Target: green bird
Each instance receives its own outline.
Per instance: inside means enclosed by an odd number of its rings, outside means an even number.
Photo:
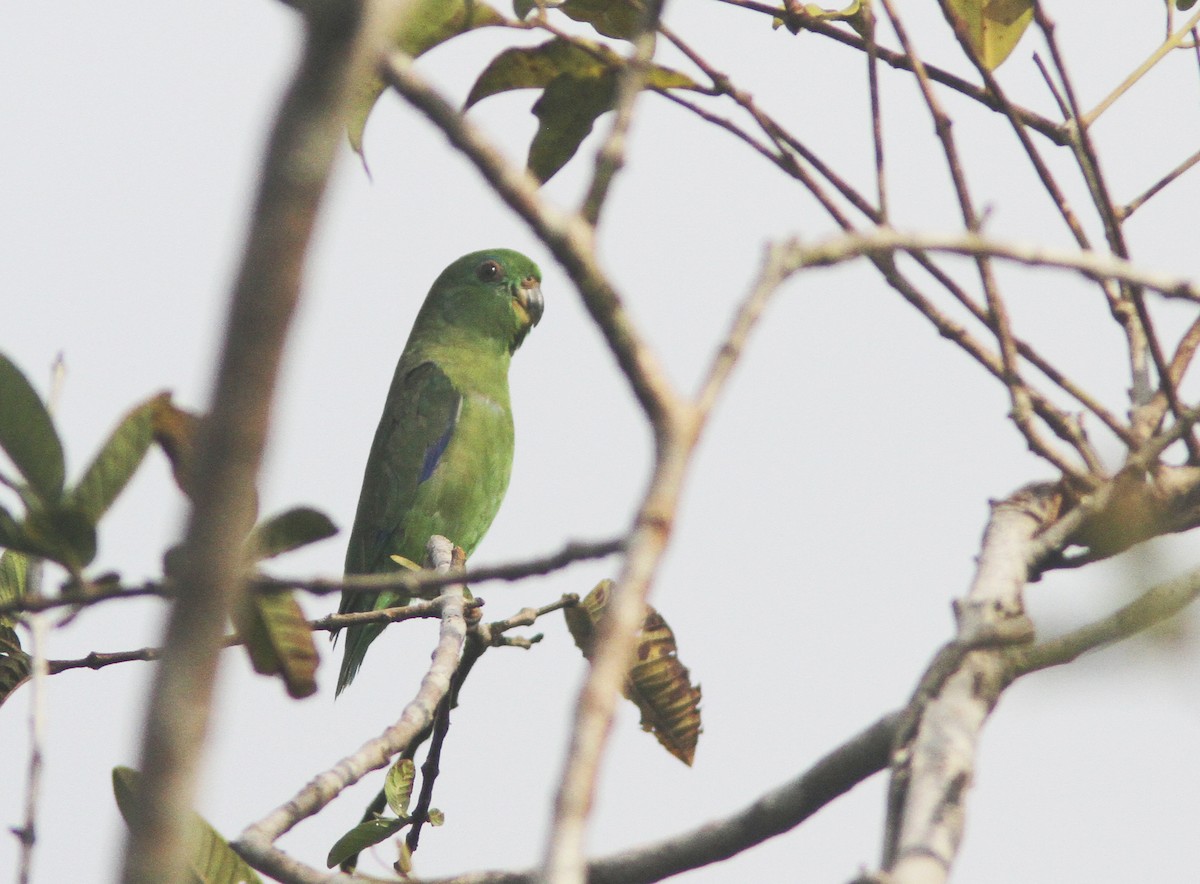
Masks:
[[[419,312],[397,366],[368,458],[344,567],[347,575],[395,571],[394,554],[421,564],[427,542],[434,533],[445,536],[470,556],[492,523],[509,483],[515,439],[507,378],[511,357],[543,314],[540,269],[527,257],[509,249],[494,249],[467,254],[449,265],[434,282]],[[384,623],[348,626],[337,690],[339,694],[355,678],[368,647],[384,628]],[[374,610],[407,603],[407,596],[392,591],[375,594],[342,593],[340,613]]]

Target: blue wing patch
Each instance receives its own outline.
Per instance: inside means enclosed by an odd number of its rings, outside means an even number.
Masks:
[[[450,441],[456,422],[452,421],[447,426],[441,437],[434,442],[426,451],[419,478],[418,484],[425,481],[431,476],[447,447]]]

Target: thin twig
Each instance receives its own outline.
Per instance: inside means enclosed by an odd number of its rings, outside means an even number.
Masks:
[[[882,123],[881,97],[879,83],[879,48],[876,38],[876,28],[877,22],[871,1],[861,7],[866,28],[867,66],[871,116],[871,127],[874,151],[874,167],[876,183],[876,198],[880,223],[886,223],[888,218],[888,204],[886,180],[886,169]]]
[[[32,879],[34,852],[37,840],[37,822],[45,757],[46,713],[46,693],[48,670],[46,655],[49,625],[46,615],[34,613],[24,619],[30,634],[30,679],[32,695],[29,710],[29,728],[30,750],[26,781],[26,790],[23,826],[16,832],[20,845],[17,884],[28,884]],[[50,371],[50,385],[46,403],[48,413],[54,415],[58,408],[66,376],[66,363],[61,351],[53,361]],[[26,565],[25,594],[42,595],[45,568],[44,559],[29,558]]]
[[[1200,161],[1200,151],[1197,151],[1164,176],[1139,196],[1122,206],[1117,207],[1117,216],[1122,221],[1127,219],[1151,198],[1156,195]]]
[[[928,71],[931,79],[965,96],[994,111],[1001,111],[995,97],[977,86],[940,68],[929,66]],[[807,16],[802,23],[805,29],[862,52],[867,52],[866,41],[857,35],[830,24]],[[1069,137],[1061,125],[1023,108],[1017,108],[1016,113],[1023,124],[1035,130],[1056,144],[1067,145]],[[786,8],[757,2],[753,0],[719,0],[729,5],[787,21],[796,18]],[[912,60],[902,53],[879,47],[878,54],[881,61],[898,70],[912,71]]]
[[[1162,60],[1168,54],[1181,45],[1184,39],[1200,22],[1200,11],[1196,11],[1185,24],[1172,34],[1145,60],[1136,68],[1107,96],[1099,102],[1097,106],[1080,118],[1082,126],[1087,128],[1131,87]],[[1167,0],[1169,5],[1172,0]]]
[[[779,154],[769,155],[783,171],[801,182],[844,229],[852,229],[850,223],[808,171],[792,156],[793,152],[825,179],[855,208],[875,223],[882,221],[880,213],[826,163],[769,115],[761,109],[751,95],[734,84],[728,75],[716,69],[667,25],[659,25],[662,34],[711,80],[714,93],[727,95],[748,113],[763,132],[774,143]],[[753,140],[747,139],[753,146]]]
[[[440,760],[442,748],[449,730],[453,690],[441,700],[434,717],[430,745],[421,768],[422,783],[417,802],[411,814],[411,827],[406,837],[406,845],[410,854],[418,849],[421,829],[428,820],[432,802],[433,789],[440,770]]]
[[[988,309],[987,324],[996,337],[1003,370],[1002,379],[1009,393],[1012,409],[1011,417],[1031,449],[1059,465],[1065,463],[1042,436],[1033,422],[1030,393],[1020,374],[1017,351],[1006,306],[999,293],[992,266],[987,257],[976,255],[975,260]],[[941,144],[965,226],[970,233],[980,234],[981,228],[954,137],[951,119],[945,112],[930,82],[926,68],[910,39],[890,0],[881,0],[904,51],[912,61],[914,73],[927,108],[935,124],[935,131]],[[970,41],[960,17],[954,14],[942,0],[942,9],[952,24],[959,42],[970,49]],[[1098,458],[1089,446],[1078,446],[1077,451],[1094,475],[1103,472]]]
[[[579,214],[591,227],[596,227],[612,183],[623,164],[627,138],[633,117],[633,108],[638,96],[645,86],[655,48],[655,33],[662,8],[662,0],[653,0],[644,4],[636,32],[631,35],[632,47],[629,58],[617,75],[615,113],[611,129],[596,155],[593,176]]]
[[[1176,615],[1200,596],[1200,569],[1148,589],[1136,599],[1104,618],[1056,638],[1025,648],[1013,649],[1010,654],[1015,675],[1022,675],[1071,662],[1087,652],[1113,644],[1137,634]]]
[[[1104,227],[1110,249],[1121,259],[1129,256],[1115,205],[1110,196],[1087,125],[1083,121],[1076,95],[1055,37],[1055,26],[1040,4],[1034,0],[1034,15],[1049,49],[1071,113],[1072,147]],[[1129,341],[1131,364],[1133,373],[1132,402],[1135,410],[1148,402],[1152,395],[1143,351],[1148,351],[1169,406],[1178,419],[1183,409],[1174,385],[1167,371],[1166,361],[1140,288],[1135,285],[1124,286],[1126,298],[1134,308],[1132,316],[1126,311],[1117,317],[1123,324]],[[1184,438],[1192,462],[1200,461],[1200,445],[1190,432]]]
[[[560,550],[542,557],[514,563],[468,568],[463,573],[446,576],[428,571],[367,575],[351,575],[335,578],[281,578],[259,575],[249,578],[248,592],[271,593],[299,590],[319,596],[342,592],[379,592],[385,590],[398,590],[409,596],[424,596],[452,582],[463,582],[472,585],[495,580],[510,582],[554,572],[578,561],[607,557],[624,551],[625,539],[618,538],[599,542],[569,542]],[[0,604],[0,616],[72,606],[85,607],[110,600],[155,597],[171,599],[177,595],[178,587],[174,582],[149,581],[133,587],[111,582],[88,585],[82,590],[54,596],[32,594],[24,598]]]

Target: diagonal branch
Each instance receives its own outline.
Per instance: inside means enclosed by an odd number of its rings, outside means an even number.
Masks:
[[[417,695],[405,707],[399,719],[378,737],[368,741],[329,770],[317,776],[293,798],[244,831],[238,841],[231,845],[253,867],[265,873],[296,881],[296,876],[309,872],[319,876],[309,880],[334,880],[332,876],[308,869],[275,846],[274,842],[301,821],[317,813],[348,787],[370,772],[387,766],[391,758],[412,743],[432,723],[437,707],[448,694],[452,678],[458,666],[467,632],[461,583],[447,587],[441,599],[442,613],[441,629],[431,665],[421,682]],[[434,568],[445,573],[451,569],[453,546],[443,537],[433,537],[429,543],[428,554]]]

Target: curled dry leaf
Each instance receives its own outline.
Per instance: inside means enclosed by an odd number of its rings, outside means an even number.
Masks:
[[[692,764],[701,728],[700,709],[701,689],[691,683],[689,671],[678,658],[676,641],[673,632],[662,616],[650,606],[646,606],[646,614],[638,634],[635,655],[624,690],[624,695],[640,709],[642,730],[652,732],[664,748],[687,765]],[[576,606],[564,609],[564,616],[572,636],[585,657],[591,660],[596,638],[596,628],[611,595],[613,584],[612,580],[603,580]]]

